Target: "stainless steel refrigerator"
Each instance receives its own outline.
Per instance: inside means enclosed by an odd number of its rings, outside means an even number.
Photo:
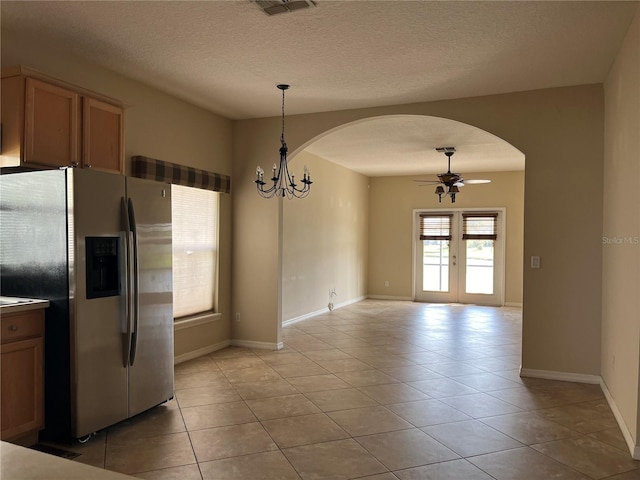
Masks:
[[[51,305],[45,314],[45,426],[40,439],[70,440],[83,437],[165,402],[173,397],[173,350],[171,185],[85,169],[65,169],[0,175],[0,290],[2,295],[47,298]]]

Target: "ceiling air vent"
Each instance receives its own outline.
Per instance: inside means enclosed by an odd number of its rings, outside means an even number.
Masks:
[[[307,8],[316,6],[315,0],[253,0],[266,14],[270,16],[283,13],[287,13],[305,9]]]

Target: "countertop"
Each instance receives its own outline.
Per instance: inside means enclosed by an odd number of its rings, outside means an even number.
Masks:
[[[22,298],[14,297],[0,296],[0,314],[16,313],[19,312],[49,307],[49,301],[41,299]]]
[[[1,457],[0,468],[0,478],[10,480],[121,480],[132,480],[134,477],[76,462],[37,451],[24,447],[5,442],[0,442],[0,453]]]

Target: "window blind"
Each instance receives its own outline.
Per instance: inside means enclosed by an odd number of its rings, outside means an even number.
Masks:
[[[496,240],[497,236],[497,218],[498,214],[494,212],[486,213],[462,213],[463,221],[463,240]]]
[[[420,214],[420,240],[451,240],[451,220],[454,214]]]
[[[217,269],[217,256],[218,207],[219,193],[196,188],[172,185],[173,254],[173,285],[174,317],[177,318],[214,310]]]

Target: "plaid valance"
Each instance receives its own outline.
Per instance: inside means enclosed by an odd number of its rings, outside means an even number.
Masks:
[[[225,193],[230,193],[231,181],[230,176],[223,175],[177,164],[142,156],[132,156],[132,176],[147,179],[209,190]]]

